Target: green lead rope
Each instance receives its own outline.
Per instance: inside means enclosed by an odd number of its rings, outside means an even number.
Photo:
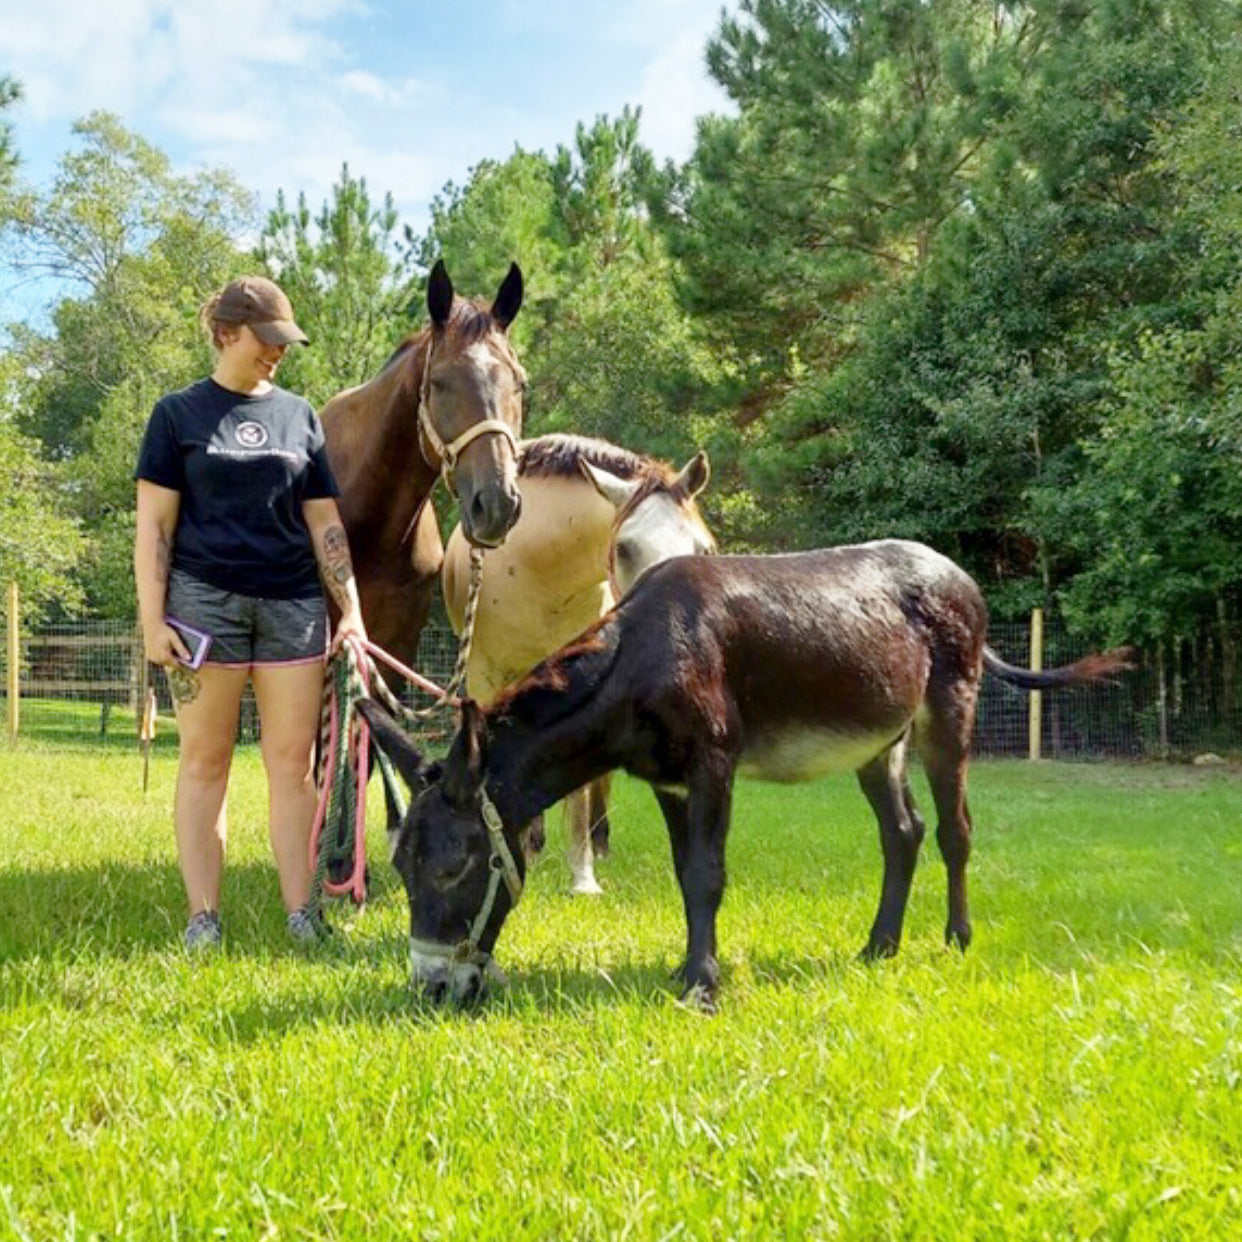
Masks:
[[[365,860],[358,857],[357,818],[360,798],[365,806],[365,785],[368,773],[359,773],[349,742],[359,700],[368,697],[358,665],[358,653],[353,643],[346,643],[330,662],[321,711],[320,734],[320,757],[325,766],[323,778],[327,783],[327,806],[317,815],[318,833],[308,909],[312,916],[321,913],[324,897],[349,893],[360,905],[365,895],[364,875]],[[369,748],[379,767],[387,795],[403,821],[407,808],[406,799],[388,757],[376,747]],[[405,714],[383,681],[373,663],[364,655],[376,697],[384,699],[389,709]],[[333,702],[336,707],[336,730],[332,729]],[[320,802],[321,809],[325,792],[321,789]]]

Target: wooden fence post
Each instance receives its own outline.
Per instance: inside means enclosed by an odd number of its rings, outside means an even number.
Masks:
[[[11,746],[16,744],[20,723],[20,669],[21,661],[20,640],[19,587],[14,580],[9,584],[8,597],[8,611],[7,690],[9,741]]]
[[[1034,689],[1029,696],[1029,760],[1038,761],[1041,757],[1042,705],[1040,691]],[[1035,671],[1041,670],[1043,661],[1043,608],[1036,607],[1032,610],[1030,640],[1030,668]]]

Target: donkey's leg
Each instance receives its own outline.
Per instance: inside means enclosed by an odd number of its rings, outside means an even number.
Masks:
[[[858,781],[877,818],[884,860],[884,871],[880,904],[862,957],[872,959],[894,956],[898,951],[911,884],[924,831],[923,822],[915,810],[906,774],[907,738],[903,738],[858,771]]]
[[[916,738],[919,751],[937,808],[937,843],[946,867],[948,882],[948,916],[945,935],[946,943],[956,943],[963,951],[969,946],[972,935],[967,892],[967,865],[971,849],[972,826],[966,792],[970,737],[974,719],[974,696],[967,694],[961,696],[967,703],[945,714],[936,713]]]
[[[682,794],[653,786],[653,792],[664,815],[669,837],[675,874],[679,890],[684,891],[683,877],[687,851],[688,831],[688,806],[686,797]],[[685,981],[686,962],[684,957],[673,973],[674,978]]]
[[[613,776],[609,773],[590,783],[588,803],[589,825],[592,847],[597,858],[606,857],[610,851],[610,824],[608,816],[608,802]]]
[[[715,1012],[719,970],[716,953],[716,920],[725,885],[725,845],[731,809],[733,766],[725,762],[706,765],[692,776],[687,804],[685,845],[680,878],[687,924],[687,947],[684,1000],[707,1012]]]
[[[594,895],[603,892],[594,874],[592,845],[589,816],[589,787],[585,786],[569,794],[564,800],[563,817],[569,840],[567,857],[573,875],[572,890],[575,894]]]

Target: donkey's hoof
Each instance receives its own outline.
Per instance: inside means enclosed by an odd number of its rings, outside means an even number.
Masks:
[[[888,938],[870,939],[858,955],[859,962],[870,963],[896,957],[899,949],[899,942]]]
[[[715,990],[702,983],[698,983],[686,989],[680,998],[678,1004],[689,1011],[706,1016],[714,1016],[719,1012]]]

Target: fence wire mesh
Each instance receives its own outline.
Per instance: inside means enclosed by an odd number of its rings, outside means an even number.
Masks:
[[[1138,653],[1136,670],[1108,684],[1047,692],[1042,695],[1041,754],[1049,759],[1186,756],[1208,751],[1235,755],[1242,752],[1242,704],[1232,666],[1233,645],[1218,643],[1183,643],[1165,651]],[[74,739],[87,744],[134,743],[144,684],[140,636],[135,626],[123,622],[91,621],[43,626],[22,638],[18,660],[22,736]],[[975,736],[976,754],[1024,757],[1029,747],[1029,695],[992,677],[984,677]],[[444,685],[453,672],[458,640],[443,620],[433,620],[422,633],[415,668],[434,682]],[[990,645],[1009,663],[1027,667],[1030,656],[1029,624],[993,624],[989,634]],[[1054,620],[1045,625],[1043,666],[1067,664],[1089,653],[1088,645]],[[419,738],[428,747],[447,742],[452,717],[445,712],[423,723]],[[239,741],[252,742],[258,739],[259,723],[252,695],[247,688],[239,724]],[[161,717],[173,714],[166,681],[160,670],[151,670],[149,684],[156,692]],[[7,695],[9,663],[14,657],[6,642],[0,646],[0,693]],[[401,697],[411,707],[425,707],[430,700],[402,684]],[[175,737],[163,736],[164,744],[175,744]]]

